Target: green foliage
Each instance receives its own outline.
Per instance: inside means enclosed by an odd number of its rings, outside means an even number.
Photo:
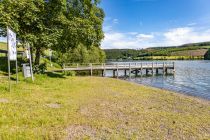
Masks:
[[[105,58],[105,53],[98,47],[92,46],[88,48],[83,45],[84,44],[79,44],[78,46],[74,48],[69,50],[68,52],[64,53],[57,53],[57,60],[59,64],[68,63],[100,63],[104,62]]]
[[[204,57],[205,60],[210,60],[210,48],[206,53]]]
[[[41,55],[45,49],[50,48],[61,53],[67,53],[77,47],[81,44],[84,44],[85,49],[90,50],[89,48],[92,46],[100,47],[101,40],[103,39],[104,35],[102,28],[104,16],[104,12],[98,5],[100,1],[98,0],[90,1],[92,0],[73,0],[69,1],[63,0],[51,0],[47,1],[43,0],[17,0],[13,1],[9,0],[0,1],[0,35],[6,36],[6,27],[8,26],[12,28],[17,34],[18,39],[22,42],[23,47],[26,41],[30,42],[36,55],[35,60],[35,64],[39,66]],[[81,56],[86,60],[85,56]]]
[[[43,64],[35,65],[33,67],[33,72],[36,74],[44,74],[47,68],[47,64],[45,63],[41,63]]]
[[[65,74],[67,76],[76,76],[76,72],[74,71],[66,71]]]

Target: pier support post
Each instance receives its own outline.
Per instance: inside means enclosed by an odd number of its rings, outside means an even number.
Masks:
[[[117,78],[119,78],[119,67],[118,69],[119,66],[117,62]]]
[[[143,75],[143,64],[141,62],[141,78]]]
[[[125,78],[127,75],[127,70],[125,68],[124,73]]]
[[[136,68],[135,73],[136,78],[138,75],[138,70]]]
[[[103,66],[104,70],[102,71],[104,71],[103,76],[106,77],[106,64],[104,62]]]
[[[167,76],[168,72],[168,68],[165,68],[165,73]]]
[[[146,69],[146,75],[148,75],[149,71],[150,70]]]
[[[165,62],[163,62],[163,75],[165,75]]]
[[[116,77],[115,74],[115,70],[113,70],[113,77],[115,78]]]
[[[156,70],[156,75],[158,75],[159,71],[158,67]]]
[[[173,74],[175,74],[175,62],[173,62]]]
[[[101,74],[103,78],[104,76],[104,70],[102,70],[102,74]]]

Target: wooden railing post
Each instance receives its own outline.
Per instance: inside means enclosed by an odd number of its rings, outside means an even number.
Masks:
[[[103,72],[105,78],[106,76],[106,64],[104,62],[103,66],[104,70],[104,74]]]
[[[91,62],[90,67],[91,71],[90,72],[92,77],[93,73],[93,67]]]
[[[117,79],[119,76],[119,64],[117,62]]]
[[[65,66],[65,62],[63,65],[63,71],[65,75],[66,73]]]

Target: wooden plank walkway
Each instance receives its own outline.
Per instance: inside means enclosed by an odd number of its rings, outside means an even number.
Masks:
[[[140,72],[142,76],[144,70],[147,76],[149,73],[150,72],[153,76],[156,72],[156,74],[159,74],[159,70],[162,70],[162,74],[166,74],[170,72],[167,70],[172,70],[173,74],[175,71],[175,63],[173,62],[146,62],[138,63],[112,63],[104,64],[106,63],[100,64],[81,64],[83,65],[77,64],[65,64],[63,67],[62,71],[66,72],[67,71],[77,71],[75,72],[82,71],[89,71],[91,76],[93,75],[93,71],[102,71],[102,76],[106,76],[105,73],[109,70],[113,71],[113,77],[118,77],[119,75],[119,71],[121,71],[123,70],[125,74],[125,76],[127,76],[127,72],[128,70],[129,78],[133,72],[137,76]]]

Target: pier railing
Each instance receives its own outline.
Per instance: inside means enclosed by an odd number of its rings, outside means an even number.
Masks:
[[[92,63],[84,64],[68,63],[64,64],[63,67],[64,70],[69,70],[73,69],[71,70],[93,69],[119,69],[132,68],[130,69],[135,68],[165,68],[163,67],[168,68],[175,68],[175,63],[173,62],[138,62],[126,63],[120,62],[118,63]]]

